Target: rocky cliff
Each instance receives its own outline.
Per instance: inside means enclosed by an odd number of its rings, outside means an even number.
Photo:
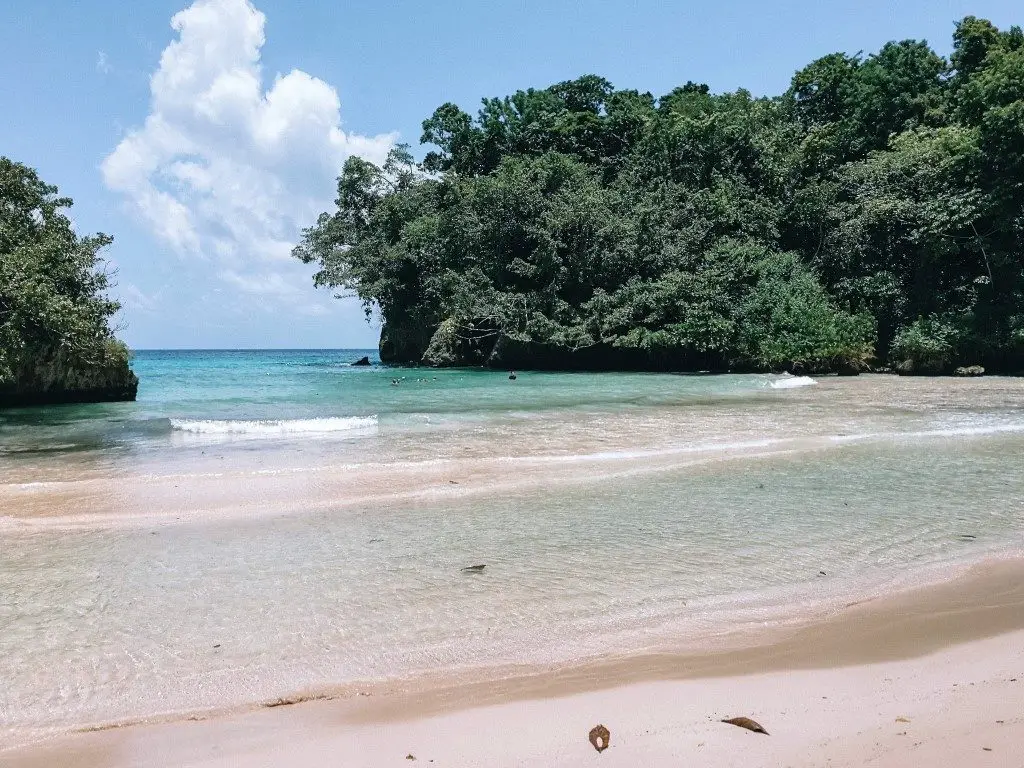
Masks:
[[[100,360],[89,364],[74,360],[65,354],[53,353],[28,356],[17,364],[12,382],[0,383],[0,407],[15,407],[47,404],[128,401],[136,400],[139,380],[130,367],[127,350],[118,343],[112,343]]]

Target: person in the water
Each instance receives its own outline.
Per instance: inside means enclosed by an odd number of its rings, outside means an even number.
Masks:
[[[513,370],[509,372],[508,380],[513,380],[513,381],[517,379],[517,376],[514,370]]]

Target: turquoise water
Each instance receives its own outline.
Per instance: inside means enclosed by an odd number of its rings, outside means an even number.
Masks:
[[[14,744],[86,725],[231,710],[294,693],[349,692],[384,683],[473,680],[607,656],[716,646],[736,633],[823,616],[854,599],[948,576],[971,562],[1024,550],[1024,379],[938,379],[520,373],[514,382],[502,371],[351,367],[364,351],[273,351],[269,352],[140,352],[134,363],[142,381],[138,402],[0,412],[0,743]],[[461,567],[485,562],[484,574],[466,575]]]
[[[335,441],[378,437],[382,429],[391,433],[443,430],[446,426],[540,418],[553,412],[596,411],[618,412],[760,392],[770,388],[776,377],[521,373],[512,382],[503,371],[410,369],[381,366],[375,350],[217,350],[209,351],[136,351],[132,366],[140,378],[138,402],[64,406],[0,411],[0,455],[9,458],[5,469],[38,467],[41,477],[51,477],[54,457],[77,460],[76,467],[97,466],[104,471],[112,464],[174,461],[191,448],[205,447],[204,438],[218,441],[223,450],[252,452],[255,440],[280,443],[314,437],[321,441]],[[351,365],[365,355],[375,364],[365,367]],[[360,445],[360,456],[372,455],[374,445]]]
[[[132,366],[141,380],[137,402],[22,409],[0,412],[0,449],[9,454],[18,451],[115,449],[142,445],[159,446],[161,437],[172,431],[287,434],[289,422],[302,421],[292,432],[343,432],[364,425],[356,419],[383,419],[397,424],[414,415],[449,414],[469,417],[504,411],[539,411],[563,407],[610,406],[640,406],[765,389],[768,379],[737,376],[673,376],[634,374],[578,374],[520,373],[514,383],[502,371],[412,369],[381,366],[376,350],[232,350],[223,351],[136,351]],[[365,368],[350,364],[365,355],[375,364]]]
[[[141,380],[137,402],[62,406],[0,412],[0,451],[12,452],[123,449],[145,446],[156,448],[169,432],[200,420],[282,420],[373,413],[373,403],[363,402],[364,380],[382,378],[383,372],[349,366],[365,354],[377,361],[375,350],[311,351],[271,350],[179,351],[136,351],[131,365]]]

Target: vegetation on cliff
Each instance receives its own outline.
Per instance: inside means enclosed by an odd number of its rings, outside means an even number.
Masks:
[[[108,322],[119,306],[104,295],[110,282],[99,252],[113,240],[106,235],[78,237],[64,211],[72,204],[70,199],[57,196],[57,189],[41,181],[33,169],[0,156],[0,406],[50,402],[134,399],[138,382],[129,366],[128,348],[114,338]]]
[[[383,168],[352,156],[340,172],[336,211],[322,214],[294,251],[299,259],[317,264],[316,284],[354,292],[383,319],[381,357],[394,362],[532,364],[548,367],[644,367],[673,369],[854,371],[877,359],[907,372],[941,372],[968,363],[999,371],[1024,369],[1024,35],[1018,27],[1002,32],[987,21],[969,17],[957,24],[948,61],[920,41],[892,42],[871,56],[830,54],[797,71],[786,94],[760,99],[743,90],[718,95],[692,82],[658,98],[591,76],[484,101],[475,118],[447,103],[424,122],[421,141],[434,147],[418,165],[405,145],[395,148]]]

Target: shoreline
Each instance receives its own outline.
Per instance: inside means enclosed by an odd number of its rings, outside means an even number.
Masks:
[[[782,461],[795,456],[810,456],[864,446],[892,444],[902,440],[996,439],[1024,434],[1024,424],[882,433],[802,435],[735,442],[711,442],[644,449],[598,450],[580,454],[537,454],[455,457],[387,462],[380,461],[259,469],[248,466],[225,467],[220,471],[176,471],[165,474],[121,472],[101,477],[53,481],[0,482],[0,499],[6,507],[0,518],[0,532],[106,530],[189,524],[216,524],[251,517],[255,512],[266,518],[291,516],[301,512],[349,509],[399,501],[435,502],[505,494],[546,487],[579,488],[595,482],[710,470],[733,463]],[[512,466],[518,471],[515,479],[500,479]],[[405,473],[401,487],[395,487],[395,470]],[[131,493],[132,509],[123,507],[127,491]],[[358,485],[351,482],[352,473],[359,473]]]
[[[759,630],[727,633],[725,650],[696,649],[683,651],[643,652],[569,665],[563,664],[522,674],[446,686],[431,682],[410,687],[406,682],[374,689],[373,701],[363,702],[352,717],[368,723],[427,716],[502,703],[548,698],[555,689],[558,696],[586,693],[651,681],[704,679],[801,670],[838,668],[912,659],[958,645],[1024,630],[1024,556],[986,559],[955,573],[950,579],[854,601],[832,615],[811,617],[787,626],[771,625]]]
[[[0,765],[21,768],[58,764],[84,768],[102,765],[220,765],[190,758],[195,749],[212,748],[226,765],[272,765],[259,757],[272,752],[267,736],[290,743],[289,729],[299,729],[303,735],[297,750],[338,749],[337,738],[365,740],[380,731],[423,726],[441,720],[468,721],[514,709],[526,728],[538,727],[546,717],[544,710],[566,706],[566,702],[610,701],[620,694],[628,698],[653,687],[742,690],[773,674],[783,684],[791,678],[813,680],[841,673],[856,681],[857,671],[889,666],[897,671],[936,664],[928,661],[946,655],[955,661],[937,666],[938,671],[976,667],[980,660],[1015,662],[1024,681],[1024,623],[1024,558],[983,562],[951,581],[855,603],[826,618],[798,628],[770,629],[756,643],[717,652],[657,653],[589,663],[499,680],[417,690],[405,684],[375,687],[364,692],[294,704],[289,700],[220,716],[194,716],[160,722],[86,729],[0,753]],[[517,755],[515,745],[509,742],[507,755]],[[383,759],[364,764],[392,764]],[[1024,696],[1024,682],[1017,694]]]

